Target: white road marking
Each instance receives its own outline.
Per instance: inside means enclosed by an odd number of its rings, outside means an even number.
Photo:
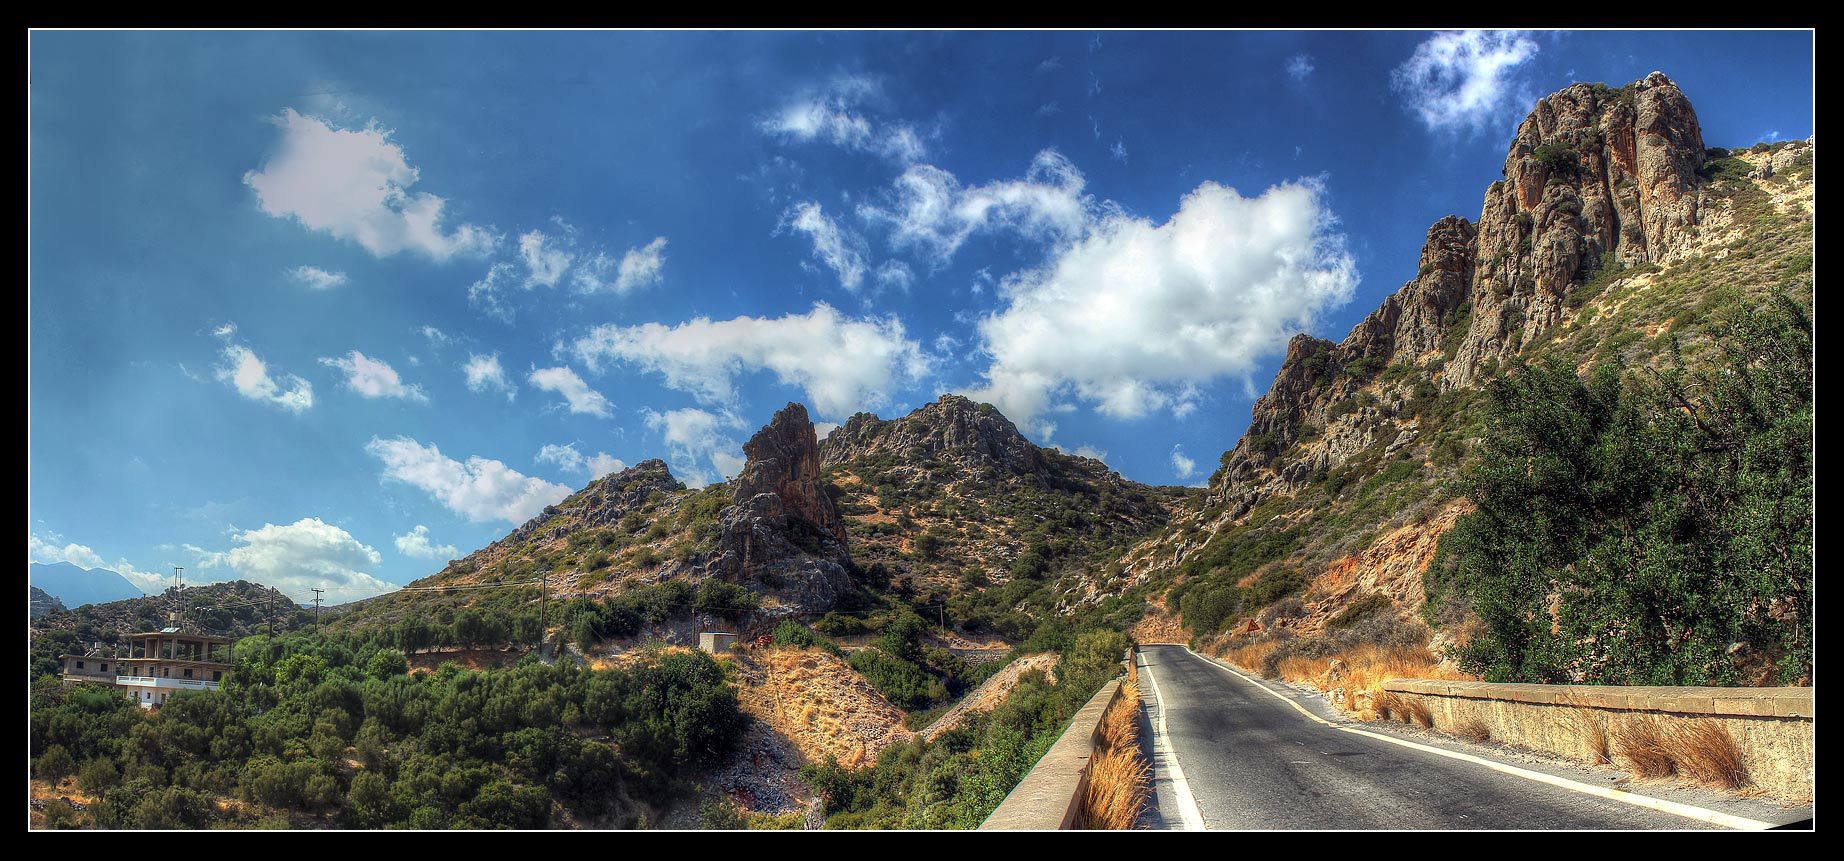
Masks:
[[[1690,805],[1584,783],[1540,772],[1525,769],[1467,754],[1443,749],[1356,728],[1335,724],[1312,713],[1295,701],[1235,670],[1185,647],[1187,652],[1279,699],[1310,719],[1331,729],[1363,736],[1401,746],[1480,765],[1496,771],[1564,789],[1716,825],[1743,830],[1763,830],[1773,827],[1772,823],[1737,816]]]
[[[1149,665],[1142,662],[1140,666],[1151,683],[1154,696],[1159,708],[1158,720],[1154,728],[1155,744],[1163,753],[1170,766],[1174,793],[1178,801],[1180,817],[1187,831],[1205,831],[1203,818],[1180,765],[1174,749],[1170,745],[1166,730],[1166,708],[1156,680]]]

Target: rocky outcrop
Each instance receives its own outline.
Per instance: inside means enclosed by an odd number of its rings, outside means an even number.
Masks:
[[[28,591],[29,618],[37,618],[55,612],[60,612],[67,609],[57,597],[29,584]]]
[[[1506,157],[1504,180],[1493,184],[1485,196],[1472,254],[1475,270],[1469,293],[1472,304],[1470,327],[1442,378],[1447,387],[1471,385],[1481,365],[1516,353],[1523,343],[1559,321],[1567,292],[1605,264],[1674,263],[1693,255],[1706,196],[1698,173],[1706,156],[1695,112],[1677,85],[1656,71],[1643,80],[1614,91],[1602,85],[1577,84],[1541,100],[1519,128]]]
[[[1236,518],[1273,492],[1288,493],[1374,443],[1388,408],[1352,400],[1383,367],[1413,365],[1445,389],[1475,385],[1481,368],[1516,354],[1525,343],[1561,320],[1569,292],[1607,264],[1672,263],[1695,255],[1709,192],[1699,173],[1706,155],[1694,110],[1677,86],[1659,72],[1621,89],[1579,83],[1541,100],[1519,127],[1507,154],[1503,180],[1488,188],[1478,222],[1448,215],[1428,229],[1416,276],[1336,343],[1301,334],[1294,338],[1270,391],[1255,402],[1248,431],[1213,478],[1210,502]],[[1283,464],[1274,460],[1309,428],[1324,441]]]
[[[991,405],[977,403],[958,395],[949,394],[901,419],[886,421],[865,412],[854,415],[821,444],[822,463],[836,466],[867,455],[890,454],[907,463],[937,460],[964,466],[991,467],[1020,475],[1036,473],[1044,466],[1039,449],[1022,436],[1014,424]]]
[[[714,571],[732,582],[755,581],[774,591],[784,590],[791,601],[805,610],[829,610],[853,587],[845,566],[850,563],[845,528],[821,476],[818,439],[803,405],[791,403],[775,414],[771,422],[745,444],[746,464],[734,487],[735,505],[720,514],[722,526],[714,559]]]
[[[561,538],[570,529],[615,527],[628,513],[639,511],[661,496],[682,491],[685,486],[672,476],[666,463],[659,459],[649,459],[596,482],[557,505],[547,507],[539,514],[487,548],[517,546],[529,541]],[[570,527],[552,526],[553,521],[559,514],[570,514],[574,522]]]

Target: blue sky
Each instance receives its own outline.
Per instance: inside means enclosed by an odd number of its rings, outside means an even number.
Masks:
[[[29,558],[115,568],[150,590],[181,565],[189,581],[253,578],[303,598],[314,585],[345,601],[423,576],[490,541],[603,472],[658,456],[694,486],[735,474],[744,440],[790,399],[830,424],[861,410],[892,418],[952,391],[997,404],[1038,443],[1095,456],[1138,482],[1198,484],[1240,435],[1294,332],[1337,339],[1413,275],[1426,227],[1448,213],[1474,218],[1515,126],[1536,98],[1579,80],[1621,84],[1663,70],[1691,97],[1709,145],[1736,146],[1813,134],[1812,35],[1804,32],[301,33],[33,33],[29,40]]]

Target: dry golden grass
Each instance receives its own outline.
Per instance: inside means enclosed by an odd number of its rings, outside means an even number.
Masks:
[[[1424,728],[1433,728],[1434,724],[1432,713],[1428,705],[1418,697],[1412,696],[1403,696],[1402,700],[1409,719],[1414,723]]]
[[[1135,667],[1131,669],[1119,695],[1104,716],[1100,728],[1100,740],[1090,760],[1079,821],[1084,829],[1129,830],[1140,816],[1149,794],[1150,765],[1140,757],[1137,734],[1141,698]]]
[[[1701,719],[1676,722],[1667,727],[1665,743],[1681,773],[1705,785],[1726,790],[1738,789],[1748,783],[1749,775],[1740,750],[1730,733],[1715,721]]]
[[[1468,717],[1458,722],[1453,728],[1453,735],[1478,744],[1490,739],[1490,732],[1485,722],[1477,717]]]
[[[1424,721],[1412,712],[1402,711],[1406,707],[1405,698],[1389,695],[1381,689],[1383,682],[1396,679],[1471,680],[1469,676],[1442,665],[1437,657],[1425,648],[1364,644],[1343,651],[1330,658],[1285,657],[1276,662],[1277,676],[1283,680],[1311,685],[1324,693],[1342,688],[1346,695],[1336,706],[1365,720],[1384,719],[1415,720],[1425,726],[1432,726],[1431,718]],[[1228,649],[1221,656],[1229,662],[1260,675],[1266,658],[1282,645],[1276,640],[1246,644]],[[1344,666],[1336,678],[1328,671],[1335,661],[1342,661]]]
[[[1666,743],[1663,722],[1657,715],[1628,715],[1615,723],[1612,733],[1617,754],[1637,776],[1644,778],[1668,777],[1676,773],[1676,764],[1670,748]]]
[[[1386,691],[1377,691],[1370,697],[1371,707],[1376,715],[1376,719],[1386,721],[1395,720],[1400,715],[1405,723],[1407,719],[1407,713],[1403,698],[1392,692]]]
[[[1602,719],[1602,714],[1589,706],[1583,698],[1572,691],[1564,695],[1564,702],[1569,706],[1563,713],[1562,724],[1577,734],[1588,752],[1587,760],[1592,764],[1612,764],[1611,748],[1606,725]]]

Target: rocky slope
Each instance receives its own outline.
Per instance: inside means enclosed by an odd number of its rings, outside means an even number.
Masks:
[[[1481,386],[1510,362],[1558,354],[1585,368],[1610,359],[1631,366],[1652,362],[1676,339],[1691,362],[1708,346],[1707,324],[1778,289],[1809,305],[1812,297],[1812,141],[1793,141],[1741,150],[1706,149],[1692,104],[1668,77],[1655,73],[1623,88],[1579,83],[1540,100],[1509,144],[1502,180],[1490,185],[1477,221],[1449,215],[1430,226],[1414,277],[1338,342],[1296,335],[1270,391],[1255,403],[1250,428],[1223,460],[1200,503],[1175,517],[1167,531],[1131,550],[1124,583],[1083,585],[1076,598],[1087,603],[1126,593],[1160,595],[1175,583],[1216,575],[1268,596],[1304,591],[1300,601],[1276,603],[1262,615],[1269,621],[1316,631],[1337,611],[1371,595],[1384,595],[1411,612],[1420,606],[1420,577],[1439,535],[1458,518],[1447,485],[1470,446],[1485,434],[1472,409]],[[1243,630],[1263,623],[1244,612]]]
[[[1129,482],[1098,461],[1036,447],[993,407],[950,395],[896,420],[860,413],[820,442],[803,406],[790,403],[745,444],[746,466],[734,481],[689,491],[656,459],[598,480],[494,542],[411,586],[483,586],[550,578],[550,598],[609,598],[673,582],[695,587],[712,578],[750,590],[758,610],[732,625],[765,634],[778,618],[844,609],[860,614],[891,597],[931,602],[958,600],[951,613],[974,629],[991,628],[995,616],[1005,617],[1014,636],[1030,632],[1026,619],[1050,617],[1057,607],[1046,581],[1112,561],[1124,547],[1161,527],[1183,492]],[[536,586],[397,593],[343,607],[336,627],[354,629],[397,624],[410,613],[428,614],[445,625],[463,607],[525,612],[540,597]],[[699,626],[659,622],[647,634],[677,641]]]
[[[60,612],[67,609],[57,597],[48,593],[37,587],[29,584],[28,589],[28,596],[29,618],[37,618],[55,612]]]

